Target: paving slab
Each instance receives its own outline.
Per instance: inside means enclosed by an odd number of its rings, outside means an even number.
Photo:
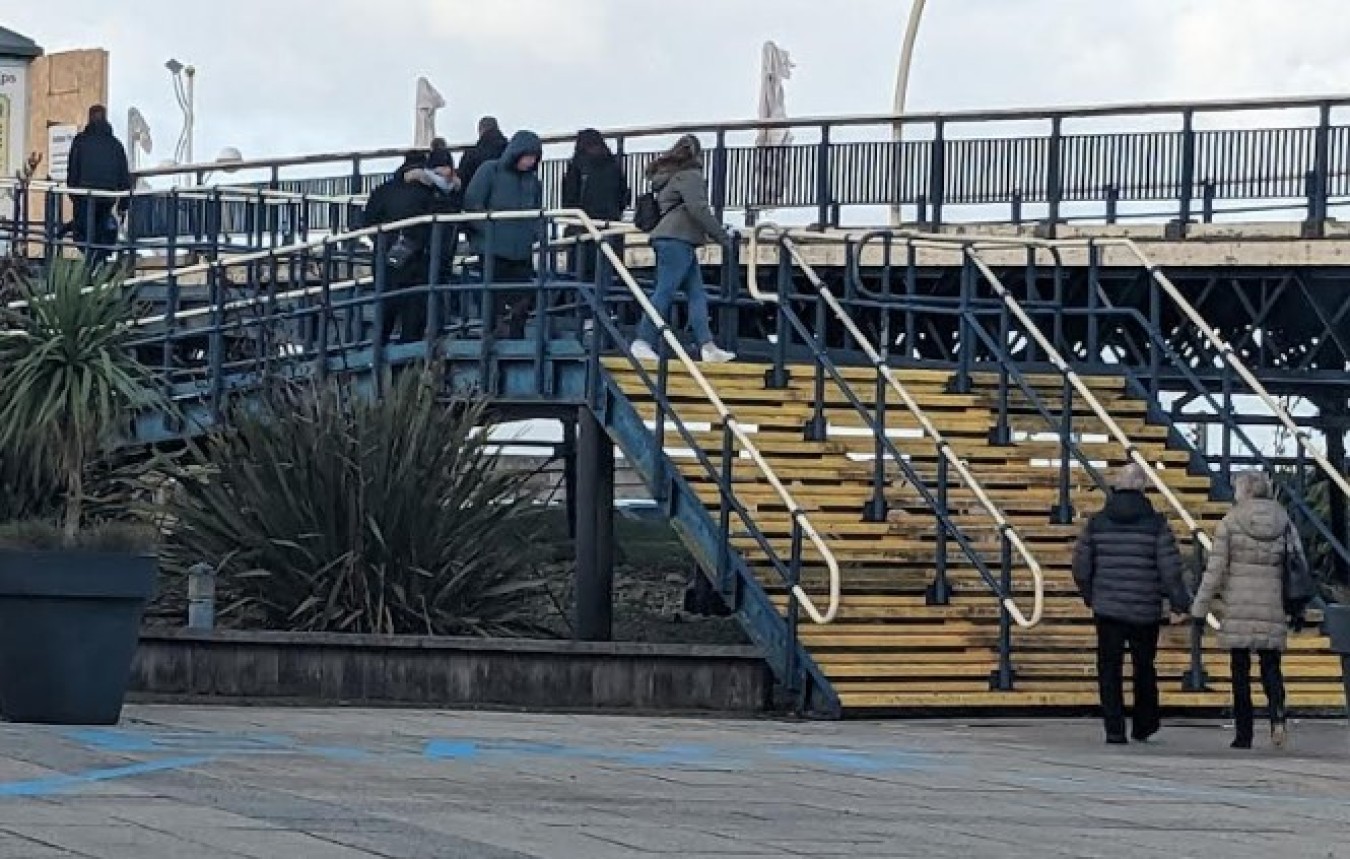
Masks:
[[[1350,857],[1350,732],[1341,721],[1299,722],[1291,749],[1228,750],[1228,728],[1217,722],[1175,722],[1152,744],[1107,748],[1095,721],[942,721],[821,723],[340,709],[319,710],[211,707],[134,707],[119,728],[94,729],[0,725],[0,859],[180,859],[308,859],[609,859],[613,857],[1114,857]]]

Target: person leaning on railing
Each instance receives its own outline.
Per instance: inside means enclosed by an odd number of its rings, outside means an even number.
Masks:
[[[1131,462],[1116,475],[1112,491],[1101,511],[1088,519],[1074,548],[1072,567],[1074,579],[1084,601],[1094,614],[1097,634],[1097,665],[1100,697],[1108,744],[1127,744],[1123,686],[1123,658],[1128,646],[1133,664],[1135,701],[1132,738],[1141,742],[1149,739],[1161,729],[1157,675],[1155,663],[1163,614],[1161,608],[1164,597],[1178,615],[1188,612],[1192,599],[1183,579],[1181,558],[1168,520],[1154,509],[1144,492],[1150,481],[1142,466]]]
[[[718,347],[711,331],[708,297],[696,251],[711,240],[727,246],[731,237],[711,209],[707,194],[707,182],[703,167],[701,143],[692,135],[685,135],[667,152],[654,161],[647,170],[659,215],[659,221],[650,231],[651,244],[656,257],[656,288],[651,300],[661,319],[667,319],[677,293],[683,289],[688,299],[689,319],[703,362],[724,363],[735,359],[735,355]],[[644,317],[632,347],[632,355],[640,360],[655,360],[657,356],[653,346],[658,335],[655,321]]]
[[[1218,526],[1208,564],[1192,608],[1192,615],[1203,618],[1217,600],[1214,610],[1223,623],[1218,634],[1220,645],[1230,651],[1236,734],[1232,748],[1249,749],[1253,744],[1254,716],[1251,692],[1251,652],[1258,652],[1262,684],[1268,701],[1273,745],[1281,748],[1287,740],[1284,682],[1280,657],[1287,644],[1287,615],[1284,597],[1285,566],[1291,559],[1306,564],[1301,539],[1283,507],[1274,499],[1270,480],[1260,472],[1243,472],[1234,479],[1235,505]]]

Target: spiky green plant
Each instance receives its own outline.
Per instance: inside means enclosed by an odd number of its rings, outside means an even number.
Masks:
[[[271,628],[382,634],[505,635],[538,632],[543,585],[536,573],[540,546],[538,510],[526,497],[527,474],[502,471],[487,448],[483,402],[441,402],[435,375],[406,374],[378,401],[344,382],[278,384],[257,403],[234,409],[227,426],[204,442],[195,474],[185,474],[166,511],[172,524],[165,546],[164,567],[180,573],[199,561],[216,565],[230,610]]]
[[[22,275],[17,289],[24,307],[0,307],[0,457],[6,482],[23,488],[38,503],[53,492],[59,496],[61,531],[73,543],[85,521],[88,500],[85,482],[92,460],[115,444],[137,408],[153,405],[158,398],[150,371],[136,360],[129,346],[134,332],[125,325],[134,314],[134,302],[112,266],[91,271],[82,262],[58,258],[51,261],[39,275]],[[41,516],[41,509],[17,509],[18,515]]]

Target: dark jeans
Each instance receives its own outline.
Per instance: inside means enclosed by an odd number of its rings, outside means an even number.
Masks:
[[[697,346],[701,347],[714,342],[710,324],[709,299],[694,245],[678,239],[659,238],[650,240],[656,257],[656,287],[650,301],[660,316],[668,325],[670,312],[678,292],[683,291],[688,299],[689,322]],[[656,323],[644,313],[637,338],[656,348],[658,333]]]
[[[1236,730],[1237,738],[1251,742],[1254,732],[1254,713],[1251,684],[1251,652],[1247,650],[1234,650],[1230,652]],[[1263,650],[1258,652],[1262,684],[1269,704],[1269,715],[1273,724],[1283,723],[1285,719],[1285,703],[1286,699],[1282,669],[1282,654],[1277,650]]]
[[[1160,726],[1157,676],[1155,663],[1161,624],[1134,624],[1098,616],[1096,620],[1098,644],[1097,663],[1100,697],[1107,736],[1123,737],[1126,731],[1123,686],[1124,653],[1128,646],[1133,664],[1134,693],[1133,734],[1139,740],[1156,733]]]

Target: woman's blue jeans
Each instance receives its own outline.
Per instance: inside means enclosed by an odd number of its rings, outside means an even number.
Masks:
[[[658,238],[651,241],[656,257],[656,288],[651,300],[660,317],[667,321],[677,293],[682,290],[688,298],[689,322],[698,346],[702,347],[714,341],[710,326],[708,296],[694,245],[678,239]],[[658,331],[652,319],[644,315],[637,338],[655,347]]]

